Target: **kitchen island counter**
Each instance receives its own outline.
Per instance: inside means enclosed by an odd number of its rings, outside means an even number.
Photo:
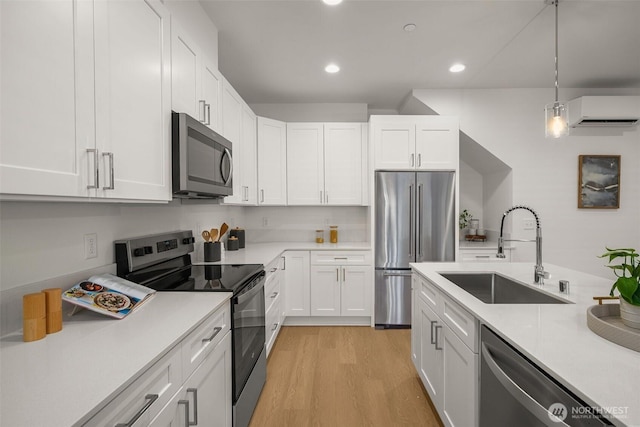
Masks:
[[[160,292],[125,318],[118,320],[87,310],[70,317],[63,317],[63,330],[35,342],[23,342],[21,332],[0,338],[0,375],[2,383],[0,414],[0,425],[19,427],[82,425],[192,331],[214,311],[228,303],[232,293]],[[66,303],[62,308],[68,312],[72,306]]]
[[[587,308],[597,303],[591,297],[608,295],[613,280],[599,277],[552,265],[546,264],[545,268],[553,276],[541,287],[533,284],[534,266],[530,263],[414,263],[412,269],[428,280],[502,337],[591,406],[613,414],[616,425],[640,426],[640,395],[637,384],[640,377],[640,354],[634,351],[608,341],[592,332],[587,326],[586,315]],[[443,277],[438,273],[465,272],[496,272],[567,300],[570,304],[485,304]],[[570,280],[570,292],[568,296],[558,291],[558,280]]]

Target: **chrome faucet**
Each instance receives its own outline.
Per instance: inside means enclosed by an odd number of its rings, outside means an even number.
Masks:
[[[542,236],[540,222],[538,215],[532,208],[521,205],[516,205],[504,212],[501,222],[500,233],[498,240],[498,252],[496,256],[499,258],[505,258],[504,251],[504,241],[531,242],[535,242],[536,246],[536,263],[534,269],[534,283],[542,285],[544,284],[544,279],[549,277],[549,273],[545,271],[542,262]],[[503,238],[503,228],[505,219],[513,210],[523,209],[532,213],[536,222],[536,236],[535,240],[512,239],[508,240]]]

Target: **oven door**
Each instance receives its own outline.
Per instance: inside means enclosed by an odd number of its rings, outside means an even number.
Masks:
[[[265,322],[264,275],[260,275],[253,286],[249,285],[242,291],[233,297],[233,329],[232,333],[234,350],[233,354],[234,372],[233,390],[235,403],[239,397],[265,345]]]

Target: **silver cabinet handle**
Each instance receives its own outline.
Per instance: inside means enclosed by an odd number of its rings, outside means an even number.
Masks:
[[[202,342],[211,342],[217,335],[222,329],[221,327],[215,327],[214,330],[213,334],[210,337],[202,339]]]
[[[279,293],[278,292],[274,292],[270,298],[273,299],[277,297]]]
[[[109,160],[109,169],[110,185],[108,186],[103,187],[103,190],[114,190],[115,188],[114,177],[114,154],[111,152],[103,152],[102,155],[104,159],[105,155]]]
[[[264,203],[264,189],[260,189],[260,202],[263,203]]]
[[[443,348],[438,346],[438,331],[443,327],[440,325],[436,325],[435,328],[435,349],[438,350],[442,350]]]
[[[271,331],[275,331],[277,329],[279,322],[278,322],[274,324],[271,330]]]
[[[320,203],[322,204],[324,199],[323,195],[323,191],[321,189],[320,192]]]
[[[226,148],[224,150],[226,156],[228,156],[229,160],[229,164],[230,166],[228,175],[225,179],[224,176],[224,171],[221,170],[221,174],[225,185],[231,180],[233,172],[233,159],[230,151]],[[220,167],[222,168],[222,163],[221,161]]]
[[[205,124],[209,126],[210,124],[211,126],[211,108],[210,104],[206,104],[205,102],[205,110],[206,122]]]
[[[431,327],[431,344],[436,344],[436,341],[434,339],[434,325],[438,324],[437,323],[437,321],[430,321]]]
[[[343,274],[343,285],[346,280],[346,270],[343,266],[342,270]]]
[[[200,106],[198,114],[198,120],[202,123],[206,122],[205,121],[206,113],[206,101],[204,100],[200,100],[198,101]]]
[[[285,256],[281,256],[282,262],[282,269],[283,271],[286,270],[286,258]]]
[[[197,400],[198,402],[197,392],[197,388],[188,388],[186,393],[192,393],[194,398],[193,402],[194,412],[194,420],[190,422],[188,415],[189,413],[188,408],[188,404],[187,407],[187,416],[186,418],[188,427],[189,426],[198,424],[198,407]]]
[[[416,166],[420,167],[421,165],[421,153],[418,153],[418,165]]]
[[[99,169],[98,165],[99,159],[99,154],[97,149],[86,149],[86,153],[93,153],[94,163],[93,173],[89,173],[89,182],[91,179],[91,175],[93,174],[94,180],[94,185],[87,185],[87,189],[95,189],[99,188]],[[91,171],[90,156],[88,156],[88,171]]]
[[[334,257],[334,260],[348,260],[348,257]]]
[[[328,204],[329,202],[329,200],[328,191],[325,191],[325,203]]]
[[[129,427],[133,425],[144,413],[160,396],[157,394],[147,394],[145,397],[146,402],[144,406],[126,423],[119,423],[114,427]]]
[[[184,405],[185,407],[185,414],[184,418],[185,422],[184,424],[185,426],[186,427],[191,425],[189,419],[189,401],[187,400],[179,400],[178,403],[178,405]]]
[[[487,259],[491,257],[490,255],[476,255],[475,258],[485,258]]]
[[[336,269],[336,282],[339,282],[339,270],[341,269],[337,268]]]
[[[414,167],[415,165],[415,154],[412,153],[410,156],[410,159],[411,167]]]
[[[275,266],[274,268],[270,269],[270,273],[272,273],[278,270],[277,269]]]
[[[243,189],[243,199],[244,201],[248,201],[249,199],[249,188],[248,186],[244,186]]]

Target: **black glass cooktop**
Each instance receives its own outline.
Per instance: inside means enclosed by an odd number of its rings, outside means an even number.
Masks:
[[[124,278],[159,291],[223,291],[237,293],[253,278],[264,270],[263,264],[231,264],[209,265],[190,265],[188,256],[169,261],[128,274]]]

